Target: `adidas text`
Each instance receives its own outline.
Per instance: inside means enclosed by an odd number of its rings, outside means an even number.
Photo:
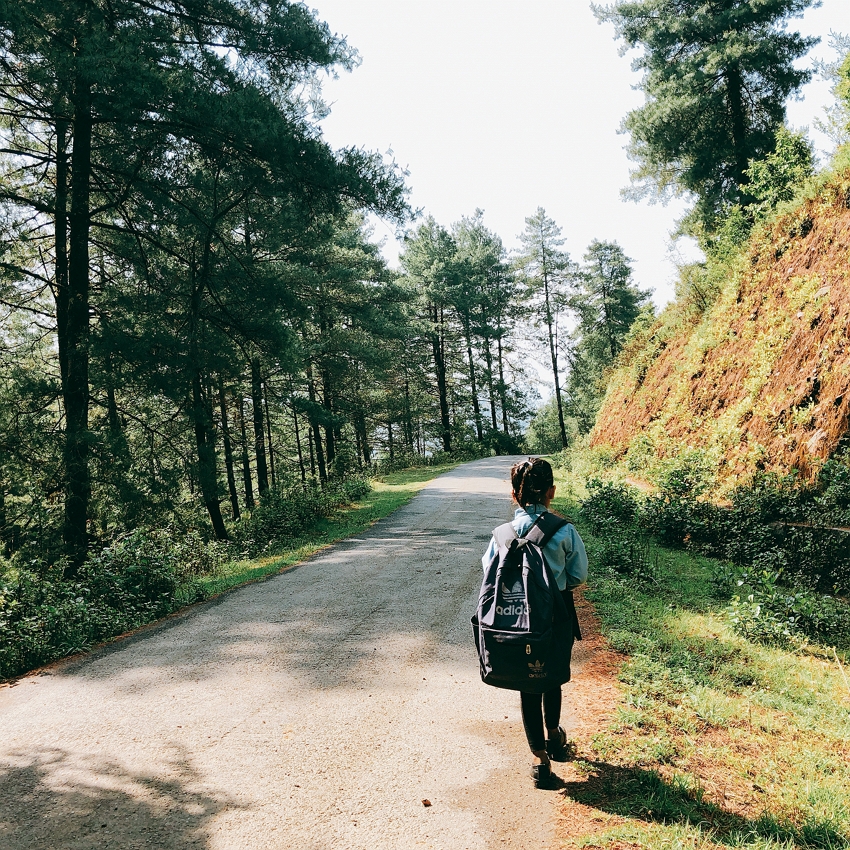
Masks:
[[[523,603],[518,604],[513,604],[505,606],[501,606],[497,605],[495,610],[497,615],[512,616],[527,614],[529,610],[527,604]]]

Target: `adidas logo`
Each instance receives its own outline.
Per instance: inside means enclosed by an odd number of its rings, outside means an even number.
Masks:
[[[501,595],[504,601],[509,602],[513,602],[523,600],[525,596],[524,588],[521,581],[518,579],[510,590],[504,582],[502,582],[501,587]]]
[[[545,662],[541,662],[538,658],[533,664],[528,662],[529,674],[529,678],[540,678],[538,679],[546,678],[548,674],[544,669],[545,667]]]

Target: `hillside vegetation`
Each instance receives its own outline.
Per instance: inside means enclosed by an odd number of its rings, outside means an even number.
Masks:
[[[590,442],[597,452],[621,463],[624,469],[647,477],[687,453],[713,472],[713,490],[720,496],[749,481],[759,471],[787,474],[796,470],[804,480],[812,479],[823,462],[841,448],[850,420],[850,344],[847,335],[850,301],[850,167],[834,171],[803,199],[785,208],[761,228],[730,258],[703,271],[698,283],[688,286],[687,269],[678,299],[656,319],[635,328],[613,373]]]

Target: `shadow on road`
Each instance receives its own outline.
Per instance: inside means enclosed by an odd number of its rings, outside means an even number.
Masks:
[[[223,801],[212,798],[199,789],[199,778],[185,760],[167,764],[158,776],[133,775],[114,764],[72,757],[57,748],[10,755],[9,761],[0,768],[0,845],[6,850],[45,850],[50,847],[65,850],[156,848],[160,850],[176,850],[180,848],[205,848],[209,846],[207,824],[224,806]]]
[[[320,690],[385,682],[387,671],[401,668],[412,659],[407,652],[432,652],[436,658],[446,643],[468,651],[471,672],[478,672],[469,622],[481,576],[480,559],[494,527],[510,517],[511,510],[504,482],[507,466],[491,461],[476,462],[476,477],[465,477],[457,470],[442,477],[408,505],[358,535],[332,547],[283,576],[231,592],[184,615],[60,668],[60,675],[109,681],[117,692],[130,694],[179,681],[195,682],[220,676],[228,670],[261,667],[265,673],[279,671],[281,685]],[[107,656],[121,652],[120,665],[109,663]]]

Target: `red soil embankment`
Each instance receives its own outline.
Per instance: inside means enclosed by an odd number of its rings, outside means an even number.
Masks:
[[[671,456],[684,446],[716,450],[723,473],[740,480],[759,468],[783,473],[795,469],[807,478],[838,448],[850,425],[850,172],[846,172],[821,189],[819,193],[756,234],[714,305],[704,315],[686,316],[681,304],[671,307],[683,316],[670,334],[670,316],[662,316],[614,375],[592,436],[592,446],[612,446],[621,457],[639,435],[645,435],[657,457]]]

